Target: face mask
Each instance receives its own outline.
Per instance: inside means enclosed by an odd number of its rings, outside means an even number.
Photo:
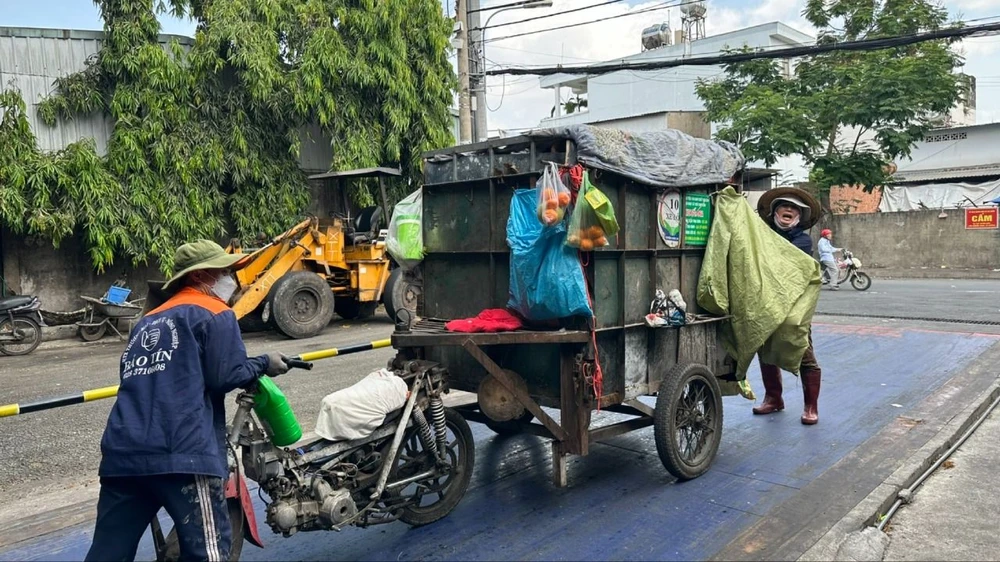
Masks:
[[[211,293],[227,304],[228,303],[238,288],[238,282],[230,275],[225,275],[218,278],[210,289]]]
[[[783,231],[788,231],[797,226],[800,222],[800,218],[797,218],[788,225],[782,225],[776,218],[775,223],[777,228]]]

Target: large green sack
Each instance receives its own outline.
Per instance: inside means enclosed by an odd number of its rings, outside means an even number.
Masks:
[[[731,187],[727,187],[718,195],[714,219],[698,284],[697,299],[700,306],[714,314],[733,316],[723,329],[723,343],[727,352],[737,360],[737,377],[743,380],[755,354],[759,353],[762,361],[798,375],[801,358],[809,344],[810,325],[819,296],[821,281],[819,263],[773,231],[754,211],[743,197]]]

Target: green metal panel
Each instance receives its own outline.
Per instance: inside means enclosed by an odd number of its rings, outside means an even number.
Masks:
[[[621,326],[621,317],[624,304],[624,292],[619,279],[619,252],[610,252],[596,253],[592,254],[592,263],[590,268],[593,273],[592,293],[596,319],[598,328]]]
[[[650,286],[650,274],[651,260],[650,255],[625,257],[625,283],[624,292],[625,324],[629,325],[644,322],[645,317],[649,312],[649,305],[656,288]],[[655,267],[655,262],[651,265]]]

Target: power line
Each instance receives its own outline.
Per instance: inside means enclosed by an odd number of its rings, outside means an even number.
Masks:
[[[467,14],[511,8],[519,7],[536,2],[538,0],[522,0],[505,4],[483,7],[473,10],[468,10]]]
[[[1000,22],[967,27],[957,27],[910,35],[886,37],[838,43],[822,44],[775,49],[771,51],[758,50],[753,52],[735,53],[718,56],[703,56],[662,61],[646,61],[635,63],[610,63],[591,65],[583,65],[525,68],[504,68],[487,71],[488,75],[508,74],[517,75],[537,75],[542,76],[562,73],[579,74],[601,74],[623,70],[651,70],[684,66],[702,66],[735,63],[761,59],[772,59],[791,58],[840,51],[869,51],[910,45],[930,41],[948,39],[957,39],[978,34],[994,33],[1000,31]]]
[[[532,21],[554,17],[609,5],[623,2],[624,0],[609,0],[601,3],[585,6],[562,11],[523,19],[515,21],[502,23],[489,26],[490,29],[494,28],[520,24]],[[485,27],[477,27],[472,30],[479,30],[486,29]]]
[[[635,11],[630,11],[620,14],[609,16],[588,21],[520,33],[490,39],[485,42],[493,42],[535,34],[581,26],[650,12],[697,3],[703,0],[687,0],[680,2],[667,2]]]

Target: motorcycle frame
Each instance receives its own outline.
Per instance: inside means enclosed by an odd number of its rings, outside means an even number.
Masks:
[[[27,317],[37,322],[40,327],[45,327],[46,325],[40,311],[41,305],[39,299],[35,298],[33,301],[25,305],[5,311],[2,314],[13,323],[13,320],[18,317]],[[22,340],[13,337],[10,337],[0,336],[0,341],[5,342],[18,342]]]
[[[292,458],[284,458],[295,468],[300,468],[313,462],[341,454],[392,435],[393,440],[379,475],[375,491],[366,506],[358,509],[357,519],[372,508],[386,489],[398,487],[429,476],[425,474],[419,474],[398,482],[388,482],[389,473],[406,431],[410,426],[412,413],[419,401],[423,409],[430,397],[425,392],[435,385],[427,381],[431,367],[420,361],[412,361],[404,370],[410,374],[401,378],[413,379],[402,414],[395,422],[395,427],[389,426],[380,428],[367,437],[353,441],[341,442]],[[263,548],[251,497],[244,477],[240,469],[239,456],[235,454],[237,447],[253,447],[257,442],[252,441],[253,425],[260,427],[252,412],[254,403],[252,393],[243,390],[236,398],[238,406],[227,436],[227,443],[237,460],[230,467],[230,475],[226,482],[225,494],[228,501],[238,500],[242,512],[245,537],[251,544]],[[166,549],[166,539],[157,516],[150,522],[157,562],[163,562]],[[268,447],[260,454],[268,455],[280,452],[282,448],[273,445],[267,436]],[[337,526],[334,531],[354,523],[354,521]],[[442,384],[437,392],[446,392],[446,384]],[[393,518],[378,522],[391,522]]]

